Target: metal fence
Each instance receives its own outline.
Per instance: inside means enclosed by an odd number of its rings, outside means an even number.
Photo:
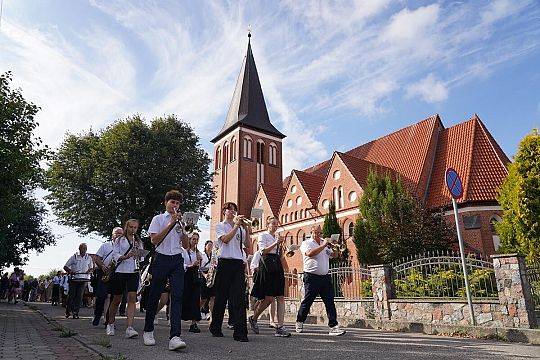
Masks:
[[[466,298],[465,284],[461,266],[461,258],[459,253],[449,252],[431,252],[411,257],[405,258],[392,264],[393,268],[393,280],[397,298]],[[498,298],[497,287],[492,262],[473,254],[466,256],[466,264],[472,297],[477,298],[493,299]]]
[[[330,265],[329,273],[334,291],[335,297],[339,299],[351,300],[355,300],[367,298],[372,299],[371,280],[371,275],[369,270],[366,266],[356,267],[352,267],[347,263],[334,263]],[[303,297],[303,273],[297,273],[285,272],[285,297],[289,300],[301,300]],[[253,285],[253,280],[251,275],[247,275],[247,280],[249,291]]]
[[[531,288],[531,293],[535,306],[535,310],[540,313],[540,262],[528,262],[526,269],[526,275]]]
[[[335,297],[339,299],[351,300],[355,300],[367,298],[373,299],[372,293],[371,274],[369,269],[365,266],[353,267],[347,262],[340,263],[331,263],[329,273],[334,290]]]

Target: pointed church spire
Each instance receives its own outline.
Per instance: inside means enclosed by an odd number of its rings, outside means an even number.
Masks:
[[[224,126],[212,142],[215,143],[224,136],[238,127],[241,126],[254,130],[259,131],[265,134],[275,136],[281,139],[286,137],[274,127],[270,121],[258,75],[250,43],[251,33],[249,29],[248,34],[248,42],[247,53],[244,59]]]

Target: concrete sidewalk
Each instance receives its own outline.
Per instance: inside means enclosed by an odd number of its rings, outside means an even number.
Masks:
[[[86,359],[101,359],[101,356],[84,346],[74,339],[69,337],[59,337],[63,333],[52,329],[56,326],[51,324],[42,316],[34,310],[25,306],[21,301],[17,305],[0,302],[0,359],[36,360],[43,359],[67,359],[71,360]],[[64,336],[69,334],[64,332]]]
[[[342,360],[377,359],[396,360],[490,359],[540,359],[540,347],[536,346],[493,341],[418,334],[385,332],[369,329],[347,329],[347,334],[339,337],[330,337],[326,326],[305,325],[305,333],[299,334],[293,333],[291,338],[275,338],[271,329],[267,327],[267,322],[261,321],[261,335],[249,334],[250,343],[239,343],[232,340],[232,331],[223,328],[225,338],[212,338],[208,331],[208,323],[204,321],[199,325],[203,333],[195,334],[187,332],[189,325],[186,321],[182,325],[182,338],[186,341],[188,348],[180,352],[172,352],[167,350],[169,328],[163,319],[155,330],[157,345],[152,347],[144,346],[141,339],[124,339],[125,317],[117,317],[116,337],[107,337],[103,326],[95,327],[91,325],[92,309],[81,309],[79,320],[65,319],[63,309],[46,304],[31,304],[53,322],[78,333],[75,338],[110,359],[186,359],[202,360],[207,359],[247,359],[272,358],[305,359],[313,360],[335,358]],[[135,329],[142,334],[144,314],[136,312]],[[293,326],[289,323],[288,327],[291,331]]]

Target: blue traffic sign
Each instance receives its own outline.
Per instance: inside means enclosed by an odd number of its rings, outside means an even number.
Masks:
[[[446,174],[445,176],[446,180],[446,184],[451,194],[454,199],[458,199],[462,197],[463,195],[463,185],[461,180],[457,172],[453,168],[449,168],[446,170]]]

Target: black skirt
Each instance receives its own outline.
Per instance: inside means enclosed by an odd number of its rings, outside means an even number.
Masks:
[[[198,267],[191,267],[186,270],[184,277],[184,288],[182,306],[182,313],[181,318],[186,321],[191,320],[197,321],[201,320],[200,309],[200,301],[201,289],[200,284],[197,279],[198,273]]]
[[[260,277],[259,270],[255,269],[253,273],[253,285],[250,294],[253,297],[259,300],[263,300],[265,296],[262,290],[261,275]]]
[[[285,280],[284,271],[281,262],[281,260],[277,254],[266,254],[261,260],[257,271],[259,279],[257,279],[258,284],[256,289],[259,296],[262,295],[262,299],[266,296],[270,296],[274,297],[279,296],[284,296]],[[269,262],[270,258],[274,258],[271,260],[277,262],[277,270],[270,272],[269,270],[265,265],[265,258]],[[254,281],[254,288],[255,286],[255,279]]]
[[[210,299],[210,298],[215,296],[215,290],[214,292],[213,288],[209,288],[206,284],[206,282],[205,281],[202,285],[201,283],[201,299]]]

